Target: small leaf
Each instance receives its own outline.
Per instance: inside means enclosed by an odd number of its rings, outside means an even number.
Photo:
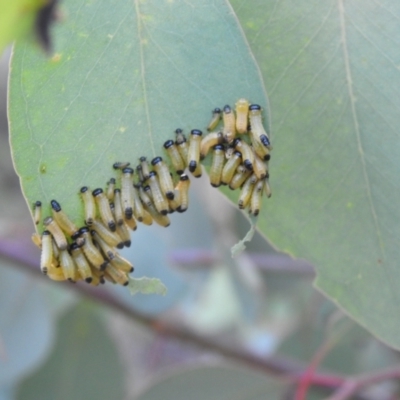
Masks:
[[[139,278],[132,278],[130,275],[129,279],[129,283],[128,287],[131,294],[134,295],[137,293],[148,294],[155,294],[164,295],[168,292],[166,286],[162,283],[160,279],[154,278],[143,277]]]

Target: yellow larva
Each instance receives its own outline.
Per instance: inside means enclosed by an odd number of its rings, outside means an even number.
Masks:
[[[266,196],[269,198],[271,197],[272,193],[269,183],[269,177],[268,174],[264,181],[265,185],[264,187]]]
[[[168,167],[161,157],[155,157],[151,162],[154,169],[157,174],[161,189],[165,197],[169,200],[173,200],[174,196],[174,187],[172,179]]]
[[[113,164],[113,168],[116,169],[121,169],[121,170],[130,166],[130,162],[116,162]]]
[[[146,204],[145,207],[154,221],[158,224],[164,227],[168,227],[170,225],[170,221],[169,217],[165,214],[162,214],[156,209],[155,204],[151,203],[150,205]]]
[[[111,246],[114,247],[121,249],[124,247],[123,241],[120,237],[117,232],[112,232],[104,225],[99,221],[98,220],[94,220],[92,225],[91,228],[95,230],[98,235]]]
[[[106,197],[107,197],[109,201],[113,201],[114,199],[114,193],[116,181],[115,178],[111,178],[107,184],[108,184],[106,193]]]
[[[255,152],[262,160],[266,161],[270,160],[271,157],[270,152],[270,148],[267,147],[262,144],[259,137],[253,133],[251,129],[249,131],[249,136],[253,147]]]
[[[146,157],[142,156],[141,158],[140,156],[141,167],[144,181],[148,179],[150,170],[149,167]]]
[[[223,136],[222,132],[212,132],[214,133],[210,133],[204,137],[201,141],[200,148],[200,160],[203,160],[206,156],[211,148],[216,145],[218,144],[222,144],[223,140]]]
[[[85,223],[90,226],[92,223],[96,216],[96,207],[94,198],[92,194],[86,186],[83,186],[80,190],[80,191],[84,205],[84,207]]]
[[[243,185],[239,198],[238,203],[239,209],[243,209],[246,208],[249,203],[254,187],[257,181],[257,177],[254,173],[249,177],[247,178]]]
[[[185,163],[179,151],[177,146],[174,142],[173,140],[169,140],[164,143],[164,148],[166,151],[177,174],[181,175],[183,172],[185,168]]]
[[[42,217],[42,204],[40,201],[36,201],[34,205],[34,221],[35,225],[38,225]]]
[[[212,117],[207,127],[208,132],[209,131],[212,131],[218,124],[221,118],[221,109],[219,108],[215,108],[212,112]]]
[[[157,210],[160,214],[165,215],[168,213],[169,208],[167,199],[164,196],[161,190],[158,179],[157,178],[157,174],[154,170],[149,173],[148,183],[150,187],[153,199],[154,204]]]
[[[79,230],[81,235],[85,240],[82,249],[85,254],[87,258],[93,266],[100,270],[104,269],[107,262],[94,244],[90,233],[88,227],[84,227]]]
[[[223,109],[223,125],[224,123],[223,131],[223,135],[224,139],[228,144],[232,142],[235,138],[236,134],[236,125],[235,116],[233,111],[229,105],[225,105]]]
[[[188,151],[189,147],[185,136],[180,128],[177,128],[175,132],[176,134],[176,139],[175,144],[177,145],[178,149],[179,152],[185,164],[185,168],[188,164]]]
[[[259,156],[254,152],[254,160],[253,169],[258,179],[264,179],[267,175],[268,171],[268,167],[265,161],[264,163]]]
[[[66,249],[60,251],[60,265],[63,271],[63,273],[66,279],[72,282],[76,282],[77,278],[77,268],[74,261],[67,250]]]
[[[126,286],[129,284],[129,279],[126,274],[122,271],[116,268],[111,264],[110,264],[106,267],[105,272],[105,276],[107,277],[111,277],[111,280],[121,285]]]
[[[41,235],[40,235],[36,232],[32,234],[31,239],[32,241],[35,245],[37,247],[40,249],[42,249],[42,240]]]
[[[138,189],[138,185],[134,184],[133,187],[133,191],[134,211],[134,217],[140,222],[142,222],[144,217],[144,209],[142,203],[141,203],[139,194]]]
[[[72,258],[74,261],[78,271],[80,275],[87,283],[91,283],[93,279],[92,276],[93,275],[88,261],[85,256],[85,255],[82,250],[78,245],[77,243],[72,243],[70,247],[71,254]]]
[[[111,246],[108,242],[104,240],[104,238],[99,235],[97,231],[93,230],[91,232],[93,238],[93,242],[97,244],[100,248],[104,256],[109,260],[113,259],[116,256],[117,252],[114,248],[114,246]]]
[[[221,184],[221,176],[225,161],[225,155],[224,148],[222,145],[218,144],[213,147],[213,155],[212,162],[209,174],[210,180],[210,184],[214,187],[219,187]]]
[[[109,202],[102,189],[101,188],[97,188],[92,192],[93,196],[94,197],[97,204],[100,215],[101,218],[104,224],[108,226],[109,229],[113,232],[115,232],[116,228],[116,224],[110,208]]]
[[[243,98],[242,98],[237,101],[235,105],[236,115],[236,129],[239,134],[243,134],[247,132],[248,121],[249,105],[249,101]]]
[[[124,223],[121,225],[117,225],[117,230],[116,232],[122,240],[124,245],[124,246],[129,247],[131,246],[131,243],[130,234],[126,225]]]
[[[68,243],[66,238],[65,235],[56,221],[54,221],[52,217],[46,217],[43,222],[43,223],[46,227],[47,230],[49,230],[53,237],[56,243],[56,244],[60,250],[64,250],[67,249]]]
[[[127,260],[118,254],[118,255],[111,260],[111,264],[116,268],[126,273],[132,273],[134,270],[134,268],[132,264]]]
[[[124,217],[121,200],[121,193],[120,189],[115,189],[114,192],[114,217],[117,224],[117,226],[123,224],[124,222]]]
[[[134,205],[133,181],[133,172],[134,172],[132,168],[126,168],[122,170],[121,181],[121,202],[123,211],[126,219],[131,219],[133,215]]]
[[[186,211],[188,209],[189,201],[189,193],[190,181],[189,177],[185,174],[181,175],[181,176],[176,189],[180,192],[180,205],[177,209],[177,211],[181,213]]]
[[[258,104],[252,104],[249,108],[249,118],[250,122],[251,130],[255,138],[257,138],[262,145],[271,151],[271,146],[270,141],[268,135],[265,130],[262,123],[261,108]]]
[[[246,168],[250,171],[253,171],[254,155],[250,146],[244,141],[238,138],[234,140],[233,145],[236,150],[242,153],[243,163]]]
[[[240,165],[232,178],[229,184],[229,189],[234,190],[238,189],[251,174],[251,171],[250,171],[243,167],[243,170]]]
[[[61,208],[60,204],[55,200],[51,200],[52,214],[54,219],[63,231],[73,238],[77,235],[79,230],[78,229],[74,223],[70,220],[66,214]]]
[[[42,235],[41,244],[42,252],[41,250],[41,255],[40,266],[42,273],[47,274],[48,271],[51,267],[53,256],[52,238],[51,233],[47,230],[45,230]]]
[[[228,185],[231,181],[236,171],[236,170],[241,163],[242,161],[242,155],[239,151],[235,151],[232,155],[228,160],[224,166],[221,177],[221,183],[225,185]]]
[[[262,197],[262,193],[264,185],[264,181],[263,180],[259,180],[256,184],[253,190],[250,201],[250,207],[249,212],[255,216],[257,216],[259,213],[261,207]]]
[[[191,134],[188,152],[188,156],[187,160],[188,166],[190,172],[193,173],[197,170],[199,166],[200,156],[200,146],[202,134],[202,131],[201,131],[197,129],[192,129]]]

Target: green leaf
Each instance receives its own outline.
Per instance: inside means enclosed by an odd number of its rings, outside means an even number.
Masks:
[[[118,358],[117,349],[92,309],[84,303],[61,319],[59,326],[59,332],[55,348],[49,359],[44,366],[30,377],[21,385],[18,398],[32,400],[40,399],[45,400],[69,399],[84,400],[95,399],[99,400],[118,399],[123,398],[124,372]]]
[[[139,278],[132,278],[130,275],[129,279],[129,283],[128,287],[131,294],[134,295],[138,293],[147,294],[158,294],[164,296],[167,292],[166,286],[162,283],[160,279],[154,278],[143,277]]]
[[[290,0],[276,2],[232,0],[232,3],[238,15],[263,74],[271,103],[273,155],[270,165],[273,195],[271,201],[264,205],[259,227],[277,246],[296,256],[307,258],[315,264],[318,274],[316,285],[356,320],[389,345],[400,348],[399,323],[397,316],[400,312],[400,225],[399,188],[400,150],[398,128],[400,121],[398,88],[400,84],[399,58],[398,54],[400,3],[394,0],[382,3],[371,0],[362,1],[352,0],[298,2]]]
[[[0,54],[2,53],[5,47],[15,40],[27,35],[32,29],[37,10],[43,5],[43,0],[15,0],[11,1],[7,0],[0,0]]]
[[[81,186],[102,187],[115,173],[111,167],[114,162],[129,160],[135,164],[140,156],[152,157],[163,154],[162,145],[166,140],[174,137],[173,132],[178,126],[187,131],[194,128],[204,129],[208,124],[212,109],[228,103],[232,105],[240,97],[248,97],[268,108],[259,72],[230,6],[223,0],[204,0],[193,3],[183,2],[136,1],[132,2],[66,0],[64,5],[68,19],[54,30],[56,54],[49,60],[33,49],[23,44],[16,45],[11,67],[9,110],[12,149],[15,166],[21,180],[23,191],[30,206],[36,199],[44,202],[44,216],[50,212],[49,202],[52,198],[58,200],[65,211],[79,224],[83,223],[82,203],[77,193]]]

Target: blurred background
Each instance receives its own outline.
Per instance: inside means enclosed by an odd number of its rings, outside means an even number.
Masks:
[[[13,167],[8,141],[6,99],[9,50],[0,59],[0,252],[0,400],[109,399],[171,400],[178,398],[203,399],[324,399],[338,388],[344,376],[370,372],[399,363],[399,354],[385,346],[352,321],[313,288],[314,268],[304,260],[295,260],[277,251],[257,233],[240,257],[232,259],[230,250],[248,231],[249,223],[237,209],[208,184],[208,179],[192,180],[189,209],[185,214],[172,215],[170,228],[140,226],[133,235],[131,248],[122,252],[134,265],[136,277],[146,276],[160,278],[169,290],[166,296],[148,295],[131,296],[127,289],[107,284],[93,290],[87,285],[52,282],[39,272],[39,252],[29,240],[35,228]],[[399,384],[391,381],[368,386],[351,399],[399,399]],[[309,379],[299,379],[306,370]],[[303,382],[303,395],[298,383]]]

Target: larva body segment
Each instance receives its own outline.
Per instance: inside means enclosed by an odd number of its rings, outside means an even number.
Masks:
[[[161,157],[155,157],[151,163],[154,169],[157,174],[161,189],[165,197],[169,200],[173,200],[174,196],[174,187],[172,179],[168,167]]]
[[[52,238],[51,233],[47,230],[45,230],[42,234],[41,242],[41,246],[42,250],[41,253],[40,266],[42,273],[47,274],[48,270],[50,269],[52,264],[53,256]]]
[[[74,261],[78,271],[82,279],[86,281],[87,283],[91,283],[93,278],[92,277],[92,272],[88,261],[85,256],[85,255],[82,250],[77,243],[72,243],[70,247],[71,254],[72,258]]]
[[[169,140],[164,143],[164,148],[166,151],[177,174],[181,175],[183,172],[185,168],[185,163],[178,149],[178,147],[174,142],[173,140]]]
[[[77,268],[74,261],[67,250],[66,249],[60,251],[60,265],[63,271],[65,278],[71,282],[76,282],[77,278]]]
[[[253,190],[250,201],[250,207],[249,212],[255,216],[257,216],[258,215],[261,208],[262,198],[262,194],[264,186],[264,182],[263,180],[259,180],[256,184]]]
[[[242,98],[237,101],[235,105],[236,117],[236,129],[239,134],[243,134],[247,132],[248,121],[249,105],[249,101],[243,98]]]
[[[46,217],[43,222],[43,223],[46,228],[52,235],[57,245],[57,246],[60,250],[64,250],[67,249],[68,243],[64,233],[63,232],[60,227],[55,220],[54,221],[52,217]]]
[[[228,160],[224,166],[222,171],[221,178],[221,183],[225,185],[228,185],[231,181],[239,165],[241,164],[242,160],[242,155],[239,151],[235,151],[232,155]]]
[[[126,273],[132,273],[134,270],[134,268],[132,264],[127,260],[123,257],[119,255],[115,256],[111,262],[111,263],[114,267]]]
[[[55,200],[51,200],[52,213],[53,217],[53,218],[64,232],[73,238],[77,235],[78,231],[78,229],[74,223],[70,220],[66,214],[61,208],[60,204]]]
[[[150,187],[152,196],[153,198],[154,205],[157,210],[160,214],[165,215],[168,213],[169,208],[167,199],[164,196],[160,186],[159,181],[157,178],[157,174],[155,171],[151,171],[149,175],[149,177],[147,181]]]
[[[175,143],[177,146],[178,150],[180,153],[181,157],[185,164],[185,168],[188,164],[188,155],[189,147],[185,136],[180,128],[177,128],[175,132],[176,134],[176,139]]]
[[[95,189],[92,193],[95,200],[96,201],[100,216],[104,224],[113,232],[115,232],[116,228],[116,224],[113,216],[111,210],[108,199],[101,188],[97,188],[99,189]]]
[[[95,218],[96,216],[96,206],[94,198],[88,187],[84,186],[80,189],[81,196],[84,204],[84,207],[85,223],[90,226]]]
[[[116,181],[115,178],[112,178],[108,181],[107,186],[106,196],[110,202],[114,201],[114,193]]]
[[[250,171],[245,168],[241,169],[239,165],[236,172],[232,178],[229,184],[229,188],[232,190],[235,190],[239,188],[251,174],[251,171]]]
[[[34,205],[34,224],[37,226],[42,218],[42,205],[41,201],[36,201]]]
[[[253,171],[254,156],[253,152],[250,146],[244,141],[238,138],[234,140],[233,145],[236,150],[240,152],[241,152],[244,166],[250,171]]]
[[[221,185],[221,181],[222,171],[224,166],[225,160],[225,153],[224,148],[222,145],[218,144],[213,147],[213,153],[212,162],[209,174],[210,180],[210,184],[214,187],[218,187]]]
[[[222,112],[220,108],[215,108],[212,112],[212,117],[207,127],[207,130],[210,131],[214,130],[217,126],[220,120],[221,120],[221,116]]]
[[[245,209],[249,203],[253,190],[257,181],[257,177],[254,173],[249,177],[247,178],[243,185],[239,198],[238,203],[239,209]]]
[[[82,249],[87,258],[92,266],[99,270],[103,270],[107,262],[102,255],[98,249],[94,244],[92,240],[92,237],[88,228],[84,227],[79,230],[81,235],[85,240]]]
[[[251,130],[256,138],[257,137],[264,147],[271,149],[269,137],[263,126],[262,121],[261,107],[257,104],[252,104],[249,108],[249,117]]]
[[[223,140],[223,136],[222,132],[212,132],[207,135],[201,140],[200,149],[200,160],[203,160],[207,155],[210,149],[214,146],[218,144],[222,144]]]
[[[126,168],[122,170],[121,181],[121,203],[124,214],[126,219],[130,219],[133,217],[134,207],[133,179],[133,168]]]
[[[223,131],[223,135],[224,139],[228,144],[230,143],[235,139],[236,135],[236,125],[235,116],[233,111],[229,105],[225,105],[223,109],[223,125],[224,123]]]
[[[187,162],[190,173],[194,173],[197,169],[198,170],[200,158],[200,146],[202,135],[202,131],[201,131],[197,129],[193,129],[191,132],[190,140],[189,145]],[[198,175],[198,171],[197,170],[197,175]]]
[[[105,270],[105,276],[112,279],[110,280],[121,285],[126,286],[129,284],[129,279],[126,274],[122,271],[116,268],[111,264],[109,264]]]
[[[115,232],[111,232],[104,224],[97,220],[94,220],[91,228],[105,241],[111,246],[114,247],[120,248],[120,249],[124,247],[123,241],[120,237],[116,231]]]
[[[180,176],[180,181],[178,182],[177,189],[180,193],[180,204],[178,208],[177,207],[177,211],[181,213],[186,211],[188,209],[189,201],[189,194],[190,180],[188,176],[189,175],[184,174]]]
[[[114,217],[117,224],[117,226],[123,224],[124,222],[124,215],[122,207],[121,194],[121,193],[120,189],[115,189],[114,192]]]

